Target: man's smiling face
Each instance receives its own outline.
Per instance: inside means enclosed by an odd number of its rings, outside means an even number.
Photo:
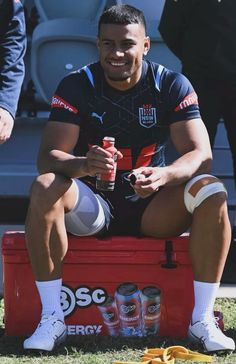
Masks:
[[[98,41],[98,46],[100,57],[100,63],[103,68],[107,82],[113,87],[121,90],[125,90],[134,86],[138,81],[141,75],[143,55],[150,49],[150,42],[148,37],[146,37],[143,25],[139,24],[129,24],[125,25],[113,24],[101,24],[101,26]]]

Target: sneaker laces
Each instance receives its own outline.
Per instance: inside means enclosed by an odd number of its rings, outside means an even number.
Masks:
[[[47,334],[51,334],[51,331],[52,333],[54,327],[53,327],[55,322],[58,321],[62,322],[62,321],[55,317],[53,313],[52,315],[42,315],[41,319],[36,330],[35,331],[34,335],[37,336],[41,336],[43,333],[43,335]],[[47,326],[44,324],[48,324]]]
[[[208,321],[203,321],[201,322],[204,326],[207,333],[210,338],[211,336],[211,338],[220,333],[222,333],[222,332],[219,326],[218,322],[218,318],[213,317]]]

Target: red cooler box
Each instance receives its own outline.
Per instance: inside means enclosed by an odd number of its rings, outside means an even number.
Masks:
[[[79,237],[69,236],[69,249],[64,261],[63,276],[63,285],[61,295],[61,303],[64,313],[69,335],[85,335],[92,334],[107,335],[140,336],[152,335],[185,337],[190,319],[193,305],[193,277],[192,268],[188,254],[188,243],[189,239],[187,235],[168,239],[140,238],[125,236],[117,236],[101,239],[93,237]],[[40,316],[40,303],[25,244],[24,232],[8,232],[4,235],[2,248],[3,256],[5,316],[5,334],[9,336],[22,336],[31,334],[39,322]]]

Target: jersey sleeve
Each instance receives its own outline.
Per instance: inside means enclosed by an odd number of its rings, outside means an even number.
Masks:
[[[51,104],[51,108],[49,117],[49,121],[57,121],[66,123],[70,123],[80,125],[82,120],[83,108],[85,101],[82,93],[83,87],[83,83],[79,74],[80,73],[72,73],[61,80],[52,98]]]
[[[23,57],[24,57],[26,49],[26,34],[25,23],[24,8],[20,1],[6,0],[4,1],[0,1],[0,106],[8,111],[14,117],[15,117],[22,85],[24,78],[25,70]]]
[[[167,87],[164,87],[164,91],[166,94],[166,98],[168,101],[169,120],[168,120],[170,124],[175,122],[197,118],[200,118],[199,108],[197,95],[192,86],[190,82],[183,74],[177,73],[172,72],[170,76],[167,81]]]

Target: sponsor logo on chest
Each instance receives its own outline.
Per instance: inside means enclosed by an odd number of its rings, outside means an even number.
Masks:
[[[139,108],[139,122],[142,127],[149,128],[153,127],[157,123],[156,114],[156,108],[152,107],[152,105],[150,104],[144,104],[143,106]]]

